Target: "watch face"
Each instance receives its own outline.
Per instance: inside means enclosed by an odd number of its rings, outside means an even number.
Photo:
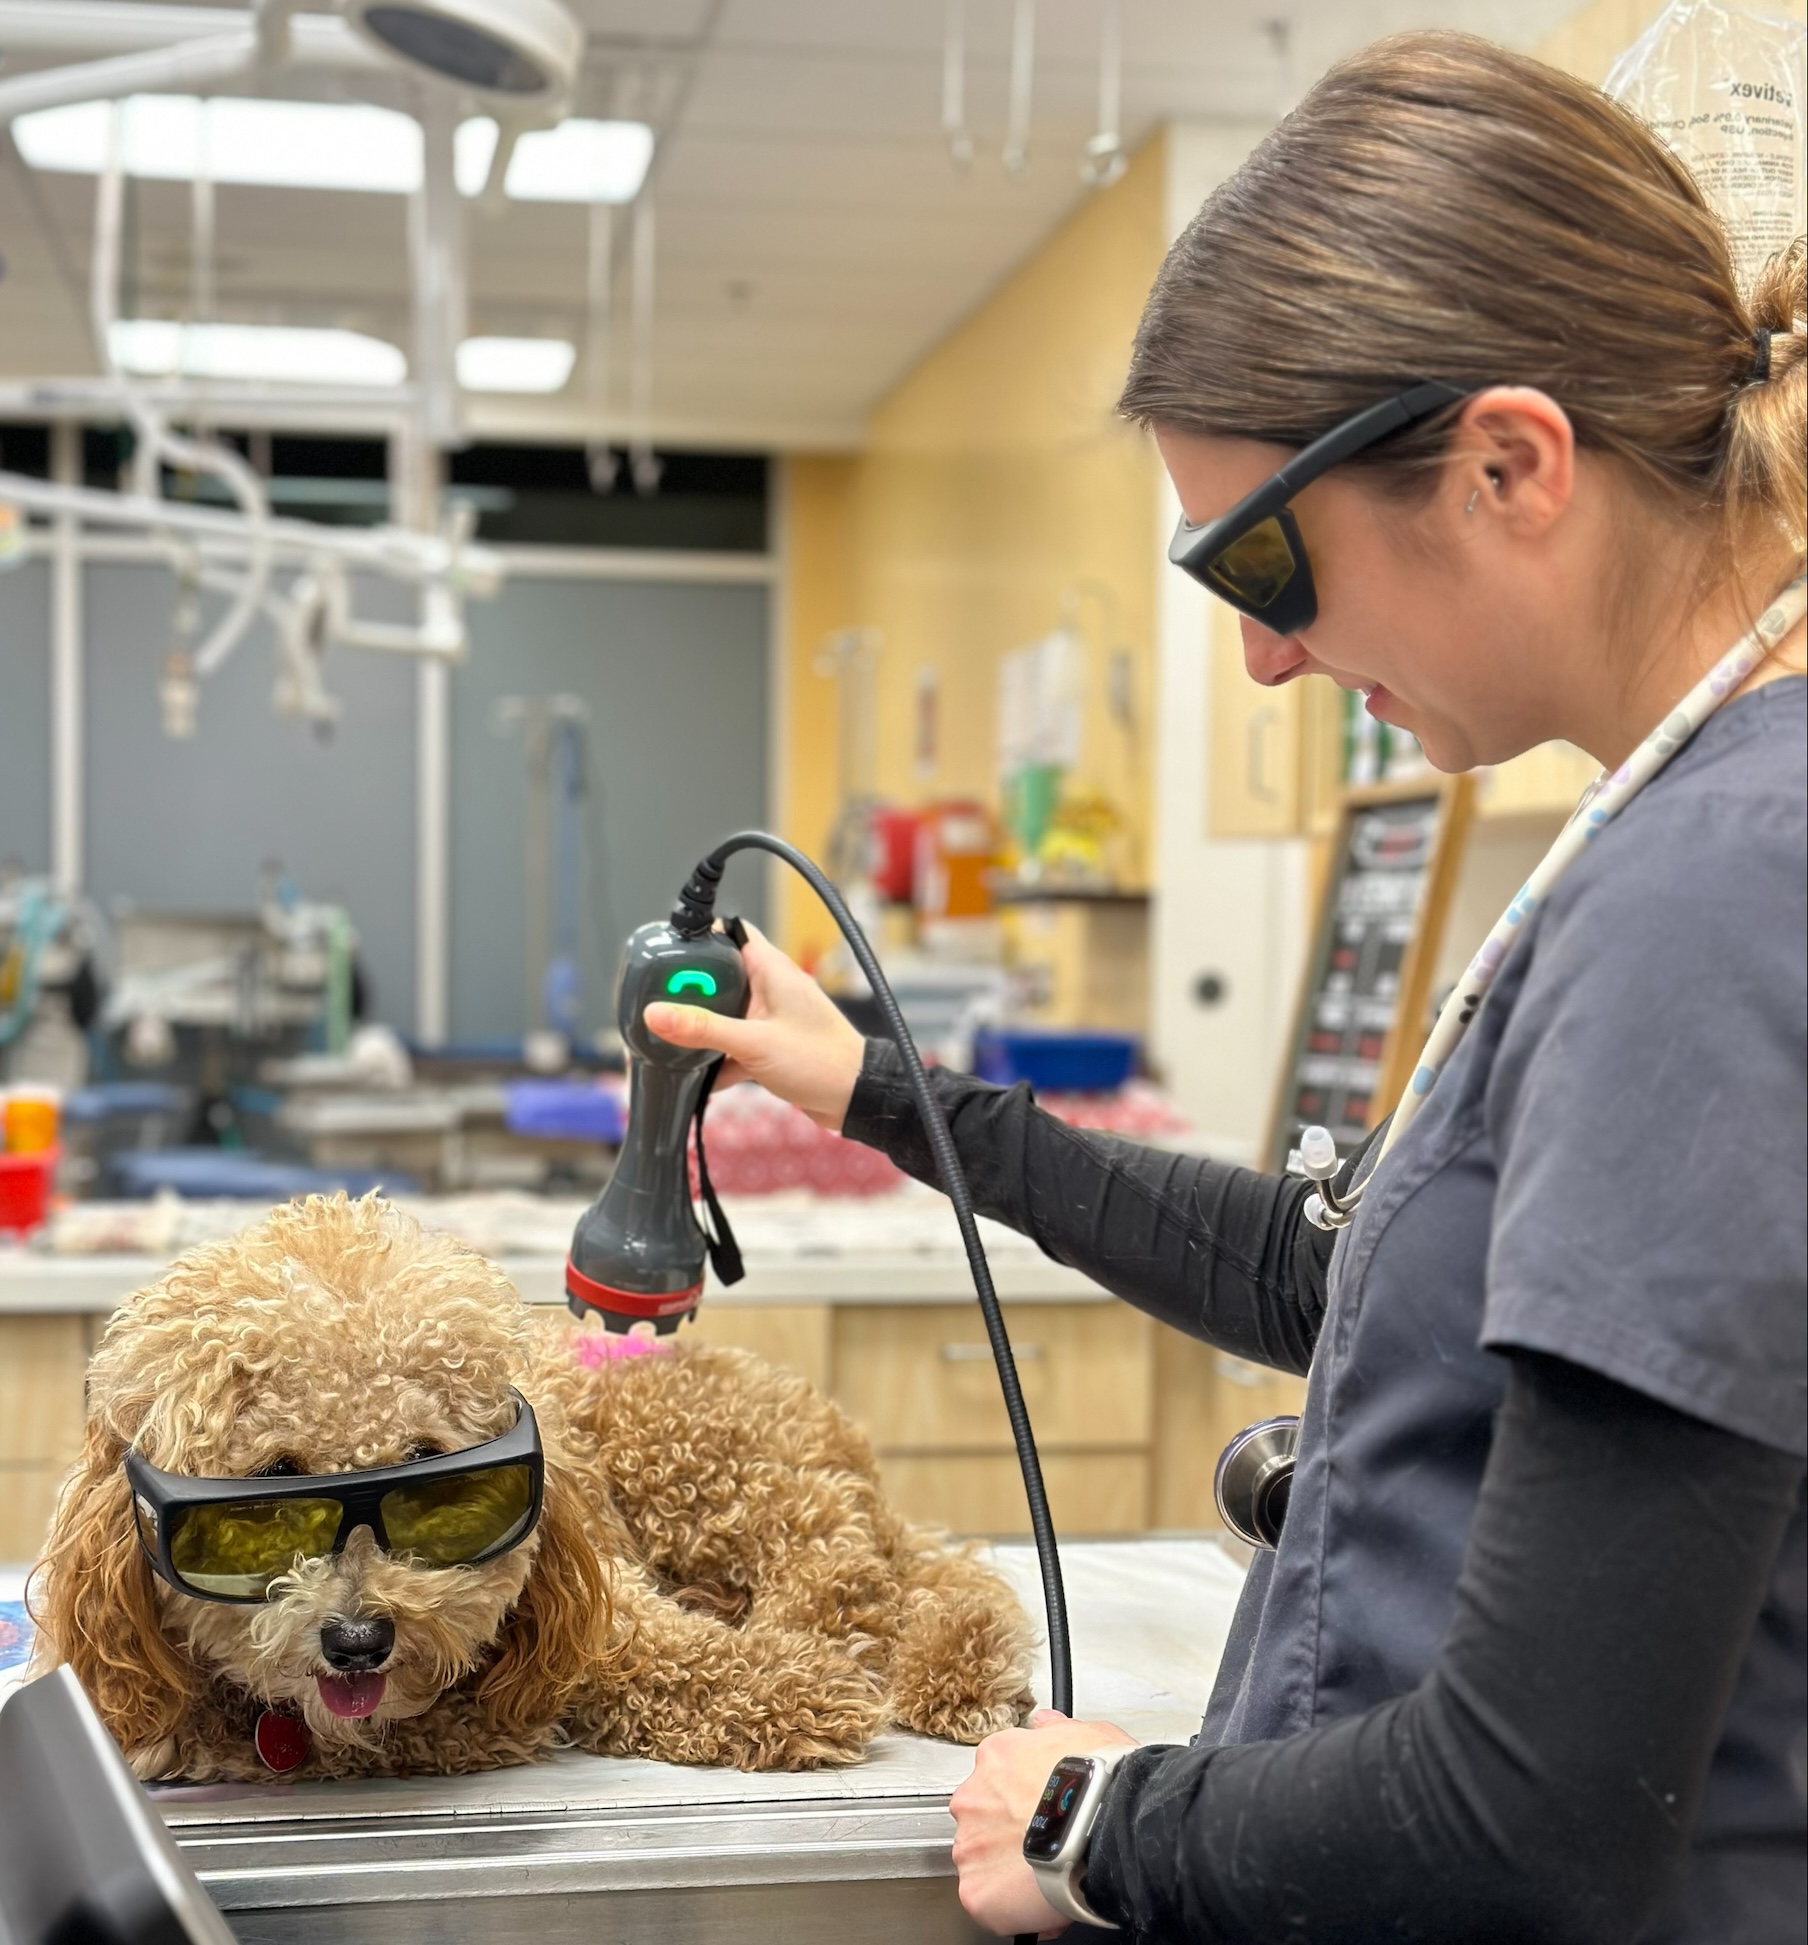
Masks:
[[[1023,1855],[1032,1861],[1051,1862],[1058,1858],[1094,1768],[1088,1757],[1064,1758],[1053,1770],[1028,1825],[1023,1844]]]

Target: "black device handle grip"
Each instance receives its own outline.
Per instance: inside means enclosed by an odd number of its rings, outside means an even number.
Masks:
[[[970,1192],[943,1109],[929,1084],[922,1060],[875,953],[838,889],[806,854],[771,833],[749,829],[729,837],[700,862],[685,887],[671,921],[679,931],[695,937],[713,925],[715,894],[728,859],[742,850],[759,850],[783,860],[809,884],[835,920],[873,992],[890,1037],[899,1050],[943,1188],[954,1209],[994,1359],[1023,1479],[1044,1594],[1051,1673],[1051,1705],[1062,1714],[1072,1715],[1072,1667],[1064,1584],[1040,1461],[1011,1346],[975,1217]]]

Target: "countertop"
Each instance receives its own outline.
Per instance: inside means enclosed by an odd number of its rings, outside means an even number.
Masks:
[[[946,1303],[969,1300],[973,1292],[953,1215],[942,1196],[913,1183],[880,1197],[837,1199],[799,1192],[723,1199],[748,1264],[745,1281],[725,1290],[710,1282],[712,1303],[727,1305]],[[53,1253],[36,1248],[0,1248],[0,1316],[107,1312],[158,1275],[182,1249],[256,1221],[264,1211],[253,1203],[80,1204],[65,1212],[53,1236],[87,1245],[110,1241],[123,1246]],[[529,1303],[563,1304],[564,1245],[587,1203],[500,1191],[485,1195],[397,1198],[432,1226],[451,1229],[498,1262]],[[1105,1301],[1105,1293],[1082,1275],[1048,1259],[1028,1239],[983,1218],[980,1225],[1000,1298],[1006,1302]]]

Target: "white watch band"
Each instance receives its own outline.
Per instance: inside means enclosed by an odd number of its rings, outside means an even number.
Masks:
[[[1065,1918],[1096,1928],[1114,1930],[1120,1928],[1097,1913],[1086,1901],[1079,1887],[1089,1856],[1091,1834],[1112,1768],[1129,1750],[1121,1748],[1087,1753],[1088,1760],[1097,1765],[1096,1780],[1080,1810],[1080,1820],[1063,1844],[1061,1856],[1050,1861],[1029,1860],[1044,1899]]]
[[[1041,1893],[1045,1900],[1065,1917],[1092,1927],[1104,1929],[1119,1929],[1114,1923],[1103,1918],[1089,1907],[1079,1892],[1075,1881],[1083,1870],[1085,1861],[1083,1857],[1075,1864],[1064,1869],[1033,1865]]]

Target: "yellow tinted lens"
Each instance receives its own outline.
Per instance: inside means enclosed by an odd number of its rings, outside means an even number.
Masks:
[[[250,1501],[184,1508],[172,1513],[171,1560],[179,1577],[201,1592],[240,1597],[262,1597],[272,1580],[292,1569],[298,1560],[331,1554],[341,1519],[339,1503],[328,1499],[297,1498],[284,1500]]]
[[[515,1464],[394,1489],[382,1496],[381,1513],[390,1551],[412,1553],[432,1567],[464,1564],[523,1535],[533,1500],[533,1473],[529,1466]]]
[[[1213,557],[1206,567],[1211,579],[1241,604],[1252,609],[1265,608],[1275,600],[1295,575],[1296,561],[1286,535],[1278,520],[1271,517],[1256,526]]]

